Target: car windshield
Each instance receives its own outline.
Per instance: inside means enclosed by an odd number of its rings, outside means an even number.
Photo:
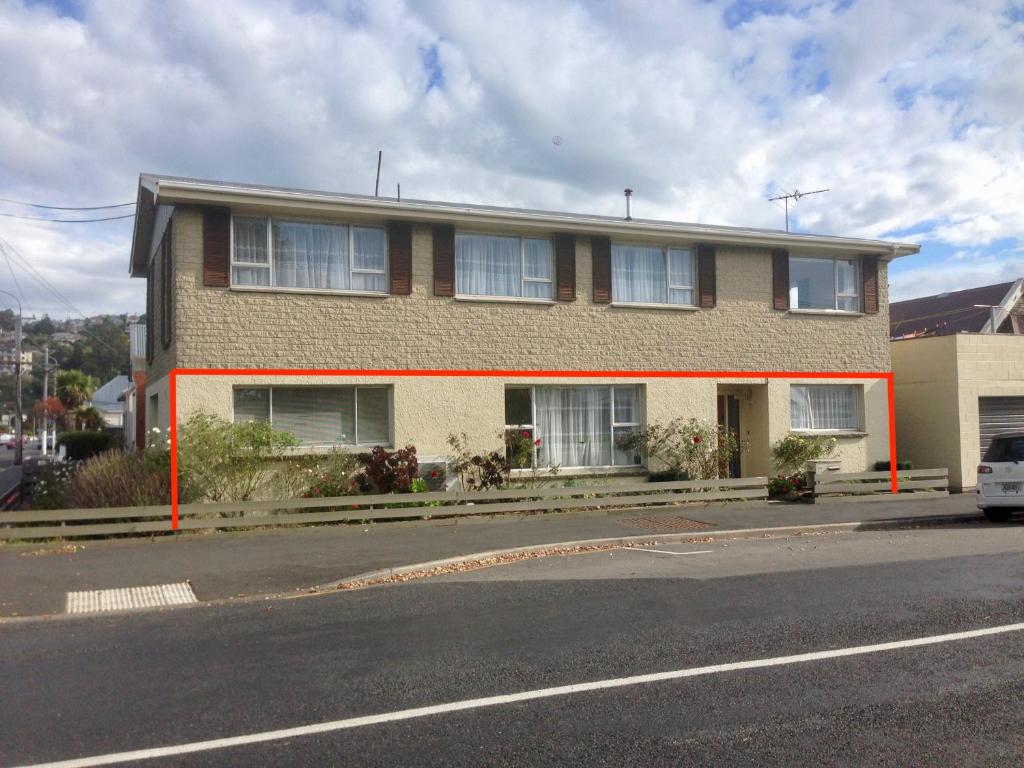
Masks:
[[[996,438],[995,437],[986,452],[983,460],[987,462],[1017,462],[1024,461],[1024,436]]]

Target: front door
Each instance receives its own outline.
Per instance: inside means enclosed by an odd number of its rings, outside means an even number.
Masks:
[[[718,426],[732,434],[738,446],[740,438],[739,409],[739,400],[736,395],[720,394],[717,398]],[[740,452],[736,451],[727,463],[719,469],[720,474],[725,477],[736,478],[741,477]]]

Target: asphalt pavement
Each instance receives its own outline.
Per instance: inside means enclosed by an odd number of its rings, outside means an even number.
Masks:
[[[236,531],[98,541],[69,540],[50,544],[30,543],[0,546],[0,618],[63,613],[67,592],[145,586],[190,581],[198,600],[210,601],[305,590],[370,571],[493,550],[597,538],[681,534],[738,529],[911,518],[972,515],[980,518],[973,493],[909,501],[901,500],[854,503],[781,504],[773,503],[697,504],[662,510],[578,512],[352,525],[280,528],[266,531]],[[704,525],[689,528],[690,520]]]
[[[1024,527],[959,524],[918,529],[724,541],[560,557],[397,585],[260,603],[220,603],[173,610],[0,624],[0,766],[27,765],[167,746],[169,752],[123,764],[154,766],[462,765],[759,765],[1017,765],[1024,761],[1024,613]],[[551,691],[552,687],[612,680],[615,688]],[[634,680],[633,675],[690,670],[667,680]],[[514,692],[531,694],[514,702],[471,700]],[[984,637],[946,634],[998,628]],[[408,709],[447,704],[426,714]]]

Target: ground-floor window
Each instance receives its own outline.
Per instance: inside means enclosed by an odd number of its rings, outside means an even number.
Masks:
[[[391,391],[389,387],[356,386],[338,387],[274,387],[235,388],[234,393],[234,422],[267,421],[276,429],[289,432],[303,445],[389,445],[391,441]]]
[[[643,460],[639,454],[617,448],[617,442],[621,437],[639,430],[642,422],[641,387],[634,385],[611,386],[509,386],[505,392],[506,428],[525,430],[540,443],[535,452],[537,466],[582,467],[636,466]]]
[[[858,394],[859,388],[852,385],[795,385],[790,385],[790,413],[791,429],[800,431],[831,430],[859,431],[861,427],[861,412]]]

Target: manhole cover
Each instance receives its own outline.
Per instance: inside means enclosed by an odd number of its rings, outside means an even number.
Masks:
[[[74,592],[67,593],[66,613],[92,613],[195,603],[197,600],[188,582],[140,587]]]
[[[621,523],[642,529],[658,531],[681,530],[695,530],[713,527],[713,524],[678,516],[651,516],[645,517],[620,518]]]

